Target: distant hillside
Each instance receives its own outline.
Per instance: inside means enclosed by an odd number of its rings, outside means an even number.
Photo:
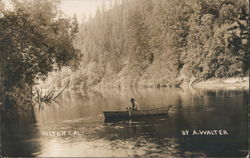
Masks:
[[[249,26],[246,21],[249,15],[249,2],[245,0],[191,0],[187,1],[181,0],[125,0],[120,3],[114,4],[113,8],[105,11],[104,7],[97,10],[95,17],[84,23],[79,26],[80,32],[77,39],[76,45],[81,50],[82,58],[81,64],[78,70],[73,73],[68,70],[54,75],[62,81],[71,80],[71,86],[84,88],[93,86],[108,87],[121,87],[140,86],[144,87],[155,86],[179,86],[180,84],[206,80],[213,78],[225,78],[239,76],[246,76],[249,68],[248,37]]]

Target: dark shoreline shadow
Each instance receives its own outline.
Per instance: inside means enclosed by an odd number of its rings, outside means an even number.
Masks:
[[[36,140],[39,134],[38,133],[36,126],[36,122],[35,118],[34,113],[32,110],[23,112],[17,112],[13,109],[9,109],[8,111],[4,110],[1,111],[2,114],[1,119],[1,138],[2,152],[2,156],[11,157],[32,157],[37,155],[34,153],[38,153],[40,149],[40,145]]]

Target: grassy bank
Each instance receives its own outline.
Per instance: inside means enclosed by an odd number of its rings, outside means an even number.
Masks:
[[[242,88],[245,89],[249,89],[249,77],[243,77],[245,78],[236,77],[238,78],[234,78],[218,79],[211,79],[206,81],[198,82],[193,84],[192,87],[197,88],[214,89],[219,88],[236,89]]]

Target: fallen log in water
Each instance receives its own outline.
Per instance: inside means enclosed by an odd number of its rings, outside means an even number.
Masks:
[[[60,92],[56,94],[55,91],[56,93],[55,87],[54,87],[46,93],[46,91],[44,95],[41,89],[39,90],[37,87],[36,90],[36,99],[35,99],[39,106],[39,109],[42,110],[44,109],[44,104],[48,104],[53,102],[57,103],[56,99],[62,94],[64,90],[68,87],[70,82],[68,81],[66,85]]]

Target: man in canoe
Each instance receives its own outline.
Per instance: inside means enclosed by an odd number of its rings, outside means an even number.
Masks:
[[[139,106],[137,102],[136,103],[134,98],[131,98],[130,100],[131,104],[132,105],[126,108],[129,110],[139,110]]]

